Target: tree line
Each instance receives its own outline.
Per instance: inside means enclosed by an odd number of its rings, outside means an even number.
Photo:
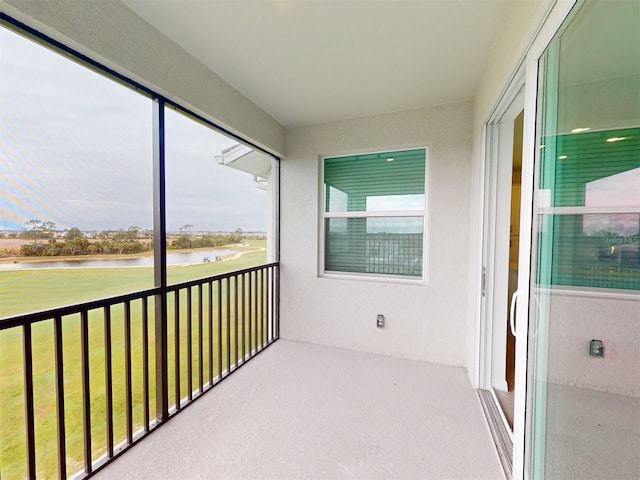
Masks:
[[[152,242],[145,242],[137,241],[141,228],[133,226],[125,230],[112,231],[114,230],[99,232],[97,240],[90,240],[84,232],[75,227],[59,232],[54,223],[37,220],[29,220],[25,224],[28,228],[22,232],[21,237],[31,239],[33,243],[20,245],[20,256],[64,256],[106,254],[128,254],[145,252],[153,248]]]
[[[47,222],[33,219],[24,223],[26,227],[19,236],[33,241],[20,246],[20,256],[64,256],[110,254],[132,254],[145,252],[153,250],[153,242],[152,233],[135,226],[131,226],[126,229],[101,231],[93,238],[88,238],[86,234],[77,228],[71,228],[62,231],[58,230],[54,222]],[[247,235],[239,228],[232,232],[210,233],[196,235],[190,232],[194,225],[187,224],[181,227],[179,235],[167,244],[169,249],[190,249],[208,247],[219,247],[232,244],[241,243]],[[264,239],[264,235],[251,235],[251,238]]]
[[[193,225],[187,224],[180,228],[180,235],[169,244],[169,248],[174,249],[188,249],[208,247],[216,247],[238,243],[242,242],[245,233],[239,228],[233,232],[225,233],[194,235],[189,232]]]

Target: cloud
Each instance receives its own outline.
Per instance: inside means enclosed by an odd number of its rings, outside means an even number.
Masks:
[[[95,230],[125,228],[131,225],[152,228],[153,199],[152,182],[152,101],[147,97],[5,29],[0,28],[0,110],[0,229],[20,229],[31,217],[54,222],[61,228],[77,227],[84,230]],[[166,134],[167,210],[168,230],[176,230],[184,224],[194,224],[194,230],[266,230],[266,194],[252,186],[250,175],[216,164],[214,157],[236,142],[213,129],[168,109]]]

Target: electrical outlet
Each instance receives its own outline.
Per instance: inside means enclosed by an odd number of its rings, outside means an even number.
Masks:
[[[383,314],[378,314],[377,317],[377,328],[384,328],[385,319]]]
[[[599,357],[604,357],[604,345],[602,341],[603,340],[599,340],[593,339],[590,342],[590,356]]]

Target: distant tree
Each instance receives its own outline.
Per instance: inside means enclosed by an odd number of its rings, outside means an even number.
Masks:
[[[179,228],[180,234],[177,239],[172,242],[171,247],[177,249],[185,249],[194,248],[194,247],[189,231],[195,226],[191,224],[185,224]]]
[[[139,232],[142,228],[138,226],[131,226],[127,228],[128,239],[133,240],[134,240],[139,237],[138,236]]]
[[[85,234],[82,231],[75,227],[71,228],[66,231],[65,239],[68,240],[72,240],[78,238],[86,238]]]
[[[241,228],[237,228],[235,231],[230,234],[229,243],[238,243],[242,242],[242,241],[244,234],[243,230]]]
[[[24,244],[20,246],[20,255],[23,256],[29,257],[30,256],[37,256],[38,254],[38,250],[36,245]]]
[[[119,231],[113,231],[111,236],[111,240],[114,241],[123,241],[128,239],[128,232],[122,229],[117,230]]]
[[[42,223],[41,227],[43,231],[47,234],[47,238],[52,239],[57,230],[56,224],[51,221],[47,221]]]
[[[25,222],[25,224],[29,229],[34,240],[34,244],[37,245],[37,239],[40,232],[43,224],[42,220],[34,219],[32,219]]]
[[[171,244],[171,247],[175,249],[185,249],[192,248],[192,243],[190,238],[187,234],[183,233],[177,237]]]

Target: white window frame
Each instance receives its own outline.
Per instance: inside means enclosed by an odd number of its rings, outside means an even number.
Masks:
[[[367,151],[320,155],[319,160],[319,192],[318,203],[319,207],[318,274],[319,278],[327,278],[407,284],[424,285],[428,283],[428,233],[429,175],[429,147],[423,146],[392,148]],[[392,211],[382,211],[368,212],[364,211],[342,212],[325,212],[324,185],[324,169],[325,159],[333,158],[406,151],[410,150],[424,150],[425,159],[424,208],[420,210],[408,211],[404,210]],[[419,217],[423,218],[422,267],[420,276],[413,276],[393,274],[373,273],[344,272],[331,270],[325,270],[325,255],[326,251],[325,238],[325,220],[329,218],[375,218],[378,217]]]

